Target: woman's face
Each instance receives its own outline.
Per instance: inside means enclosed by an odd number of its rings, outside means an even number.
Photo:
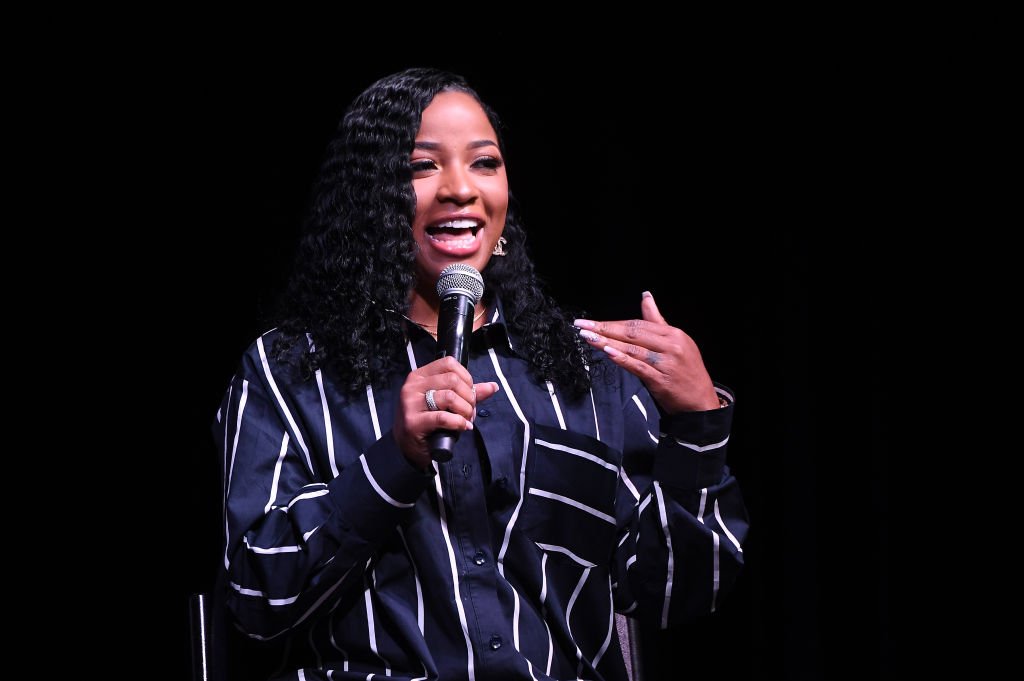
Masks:
[[[444,267],[456,262],[468,264],[480,271],[484,269],[504,228],[508,205],[508,187],[506,174],[496,135],[483,109],[473,97],[461,92],[438,93],[423,113],[411,160],[416,201],[413,235],[418,247],[416,258],[421,291],[433,290],[439,274]]]

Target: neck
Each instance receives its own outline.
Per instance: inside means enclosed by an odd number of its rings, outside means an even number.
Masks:
[[[418,317],[412,314],[406,317],[407,320],[420,327],[436,338],[437,334],[436,332],[438,320],[438,312],[433,310],[431,316],[429,317],[430,321],[426,321],[424,317]],[[478,303],[475,309],[472,328],[475,330],[479,327],[487,308],[481,304],[483,303]]]

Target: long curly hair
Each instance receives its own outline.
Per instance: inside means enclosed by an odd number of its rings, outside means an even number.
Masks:
[[[293,271],[281,301],[278,326],[282,334],[274,348],[278,357],[295,356],[305,377],[322,367],[329,370],[344,388],[354,394],[369,385],[379,385],[398,372],[406,371],[404,319],[416,279],[414,264],[417,248],[411,231],[416,205],[410,160],[423,111],[440,91],[459,91],[473,96],[481,105],[498,137],[499,148],[505,152],[500,119],[460,75],[434,69],[413,68],[382,78],[361,93],[348,108],[329,146],[311,197],[311,203]],[[535,379],[549,380],[576,398],[590,387],[588,367],[589,350],[572,327],[571,318],[543,290],[526,249],[526,238],[511,193],[504,234],[508,242],[506,257],[493,257],[483,272],[486,304],[500,296],[509,327],[518,338],[517,351],[530,362]]]

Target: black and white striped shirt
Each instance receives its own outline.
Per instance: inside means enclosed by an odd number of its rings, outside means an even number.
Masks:
[[[337,390],[325,371],[304,382],[273,358],[274,331],[262,336],[247,352],[227,392],[213,429],[224,454],[227,603],[239,626],[252,638],[265,641],[276,659],[262,676],[284,679],[412,679],[470,680],[627,679],[613,623],[616,610],[665,625],[712,611],[740,569],[747,520],[739,490],[725,463],[732,407],[659,419],[658,409],[638,379],[614,366],[595,379],[589,396],[569,402],[552,385],[535,382],[506,332],[498,304],[488,324],[473,333],[469,371],[477,382],[496,381],[502,389],[479,406],[474,430],[461,434],[452,460],[425,474],[406,462],[390,432],[403,377],[354,397]],[[413,369],[434,359],[435,340],[416,330],[403,358]],[[721,386],[718,392],[731,404],[734,397]]]

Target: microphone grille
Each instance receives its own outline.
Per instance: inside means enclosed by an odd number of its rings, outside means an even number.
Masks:
[[[484,287],[481,274],[474,267],[461,263],[454,263],[442,269],[437,282],[437,291],[439,298],[443,298],[454,293],[463,293],[471,299],[474,305],[479,301],[483,294]]]

